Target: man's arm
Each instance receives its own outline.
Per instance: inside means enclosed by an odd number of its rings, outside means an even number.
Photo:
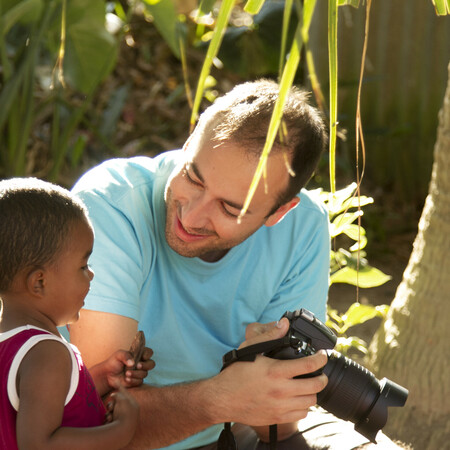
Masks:
[[[196,382],[158,388],[146,385],[130,390],[140,404],[140,422],[136,435],[130,448],[157,448],[174,443],[217,423],[230,422],[239,422],[254,426],[261,426],[273,423],[286,423],[296,421],[306,416],[308,408],[316,403],[316,394],[326,386],[326,379],[324,375],[309,379],[293,380],[294,376],[315,371],[326,363],[326,355],[320,352],[311,357],[288,361],[275,360],[260,356],[253,363],[239,362],[233,364],[214,377]],[[71,340],[79,349],[88,366],[95,364],[103,359],[115,349],[128,346],[137,331],[137,324],[134,320],[112,314],[83,310],[79,321],[71,326]],[[273,326],[255,338],[261,340],[277,339],[286,333],[289,324],[283,320],[280,327]]]

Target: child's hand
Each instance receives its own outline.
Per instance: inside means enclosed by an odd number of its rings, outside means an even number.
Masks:
[[[154,352],[149,347],[144,347],[141,357],[140,361],[134,361],[130,353],[131,358],[128,359],[126,365],[124,369],[125,381],[125,387],[134,387],[142,385],[143,381],[147,376],[149,371],[155,367],[155,362],[151,358]],[[132,365],[129,361],[133,361]]]
[[[130,441],[134,433],[138,424],[139,406],[136,400],[128,393],[126,389],[121,386],[119,386],[118,390],[112,393],[108,398],[106,423],[117,422],[126,429],[126,432],[129,433]]]
[[[126,387],[136,387],[142,385],[144,379],[148,373],[155,365],[154,361],[150,359],[154,352],[150,348],[145,347],[140,361],[134,361],[133,357],[129,351],[119,350],[109,357],[103,364],[103,368],[109,388],[115,389],[118,385]]]

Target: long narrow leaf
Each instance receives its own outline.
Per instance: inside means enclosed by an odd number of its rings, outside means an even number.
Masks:
[[[330,96],[330,128],[329,151],[329,162],[330,184],[330,189],[333,194],[336,190],[335,173],[336,145],[337,127],[337,72],[338,68],[337,51],[337,0],[328,0],[328,37],[329,59]]]
[[[358,0],[338,0],[338,6],[342,6],[347,5],[352,6],[356,8],[360,7],[359,6],[360,1]]]
[[[229,20],[230,15],[236,0],[224,0],[221,5],[216,25],[214,29],[213,36],[208,47],[207,53],[205,58],[199,78],[190,121],[192,127],[193,127],[197,119],[199,109],[204,90],[206,80],[209,74],[212,63],[217,54],[225,31]]]
[[[243,10],[250,14],[254,15],[258,13],[262,7],[265,1],[266,0],[248,0]]]
[[[279,78],[281,79],[282,74],[284,66],[286,50],[287,42],[287,38],[292,9],[293,0],[286,0],[285,3],[283,15],[283,22],[282,29],[281,44],[279,64]]]
[[[276,137],[277,132],[282,118],[283,108],[285,100],[292,85],[300,60],[300,50],[302,45],[301,28],[301,23],[299,23],[291,49],[280,83],[280,88],[279,95],[275,104],[268,131],[266,140],[257,168],[242,209],[239,216],[238,221],[244,216],[248,208],[266,167],[268,157]]]
[[[327,113],[327,109],[325,99],[320,86],[316,72],[314,61],[309,42],[309,29],[316,4],[316,0],[305,0],[303,10],[303,24],[302,33],[305,49],[305,54],[308,71],[308,73],[313,91],[319,108],[325,113]]]
[[[432,0],[432,2],[435,8],[436,14],[442,16],[450,14],[450,0]]]

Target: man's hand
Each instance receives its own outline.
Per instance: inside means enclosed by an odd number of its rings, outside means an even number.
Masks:
[[[287,332],[289,328],[289,320],[284,317],[280,321],[276,322],[264,323],[266,324],[255,322],[256,323],[251,323],[247,326],[245,335],[246,339],[239,348],[247,347],[247,346],[262,342],[280,338],[284,336]]]
[[[228,421],[238,422],[253,426],[264,426],[272,424],[295,422],[306,417],[309,408],[317,403],[317,393],[324,389],[327,383],[327,377],[323,374],[312,378],[294,379],[295,376],[314,372],[324,366],[328,360],[325,351],[319,351],[316,355],[292,360],[277,360],[258,355],[254,362],[237,362],[229,366],[217,376],[218,396],[217,400],[229,417]],[[240,348],[258,343],[283,337],[289,329],[289,321],[285,318],[277,322],[267,324],[253,323],[248,326],[246,332],[246,339]]]

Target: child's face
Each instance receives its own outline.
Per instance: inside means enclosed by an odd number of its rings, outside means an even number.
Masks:
[[[90,269],[88,265],[88,259],[92,251],[93,243],[93,232],[89,225],[85,222],[80,221],[74,225],[63,250],[57,258],[56,261],[47,268],[47,279],[46,298],[48,302],[48,313],[53,322],[58,326],[62,326],[75,321],[79,319],[79,312],[84,304],[84,300],[89,290],[90,282],[93,278],[94,274]]]

